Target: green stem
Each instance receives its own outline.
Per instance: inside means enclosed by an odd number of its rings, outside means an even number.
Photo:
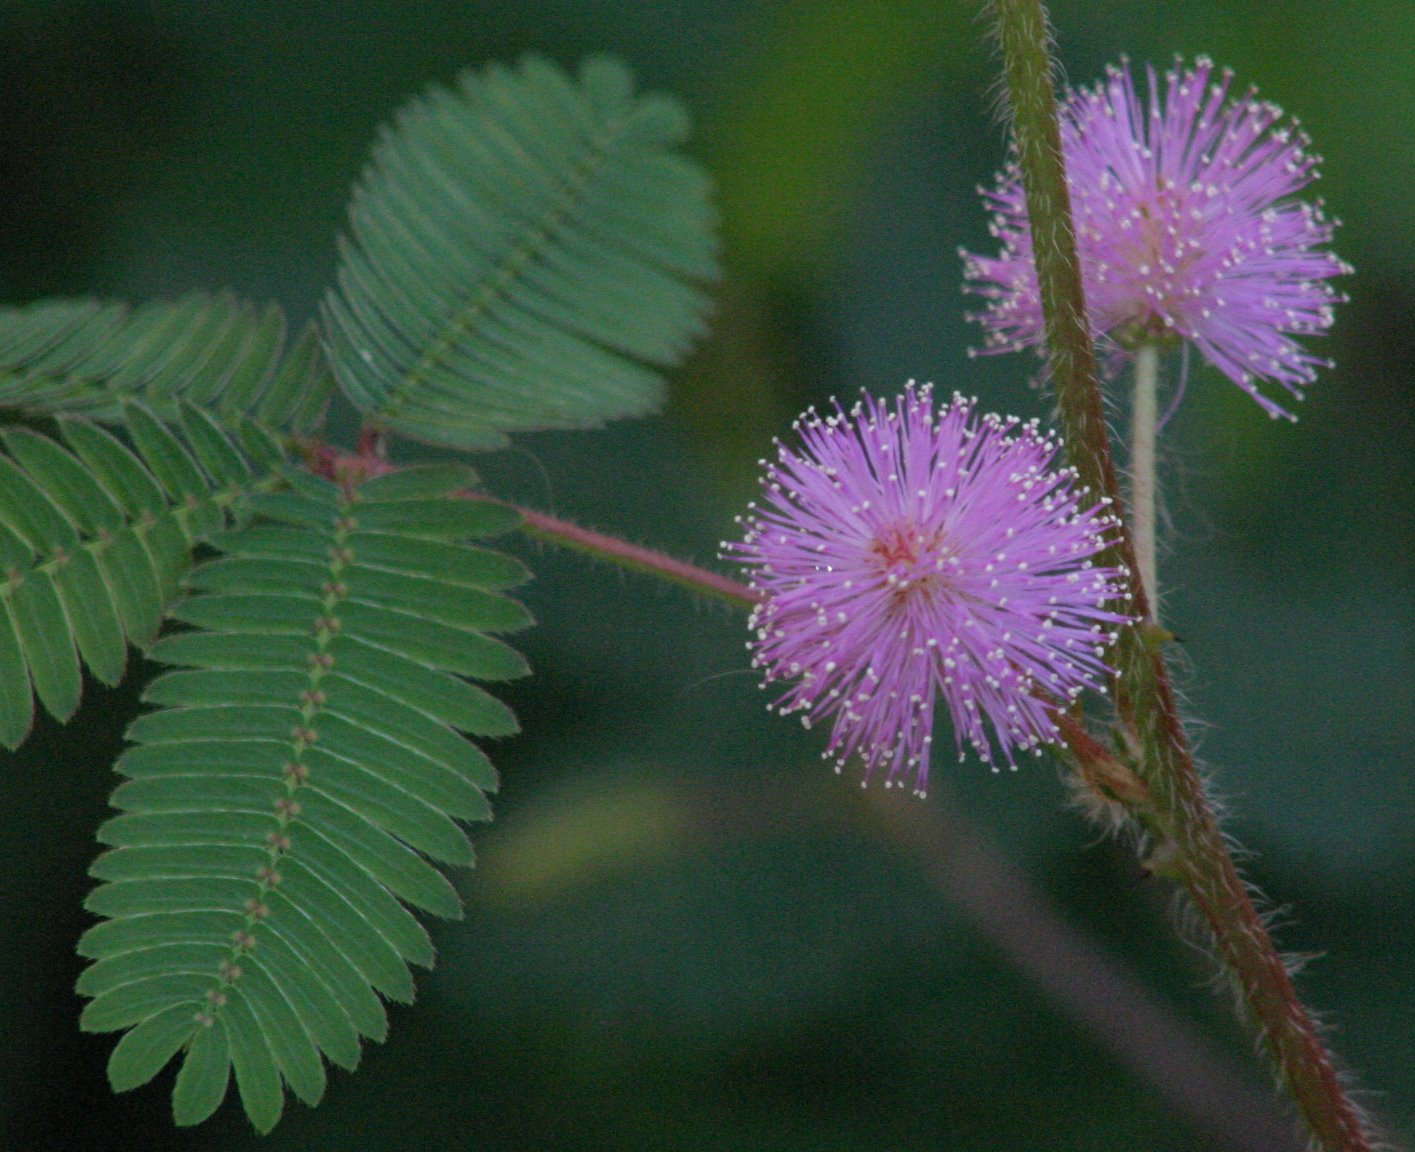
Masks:
[[[1131,436],[1131,522],[1140,580],[1147,596],[1150,622],[1158,622],[1158,595],[1156,549],[1156,476],[1157,400],[1159,365],[1159,349],[1154,343],[1144,343],[1138,348],[1135,357]]]
[[[1051,375],[1059,397],[1063,429],[1082,483],[1093,492],[1119,496],[1115,468],[1111,454],[1072,223],[1069,190],[1065,176],[1049,52],[1046,15],[1040,1],[996,0],[995,9],[1004,51],[1006,79],[1035,250]],[[1134,561],[1127,544],[1121,544],[1112,560]]]
[[[1329,1152],[1372,1148],[1361,1117],[1345,1094],[1329,1056],[1236,869],[1195,765],[1164,664],[1160,630],[1149,624],[1123,630],[1115,651],[1117,712],[1151,796],[1151,808],[1136,816],[1158,840],[1169,872],[1182,883],[1211,933],[1217,952],[1276,1067],[1281,1082],[1297,1104],[1317,1146]],[[1072,223],[1055,98],[1047,21],[1041,0],[995,0],[993,9],[999,31],[1045,317],[1050,359],[1068,450],[1084,482],[1119,505],[1119,492],[1107,433]],[[1123,531],[1113,556],[1135,572],[1134,549],[1129,533]],[[1144,619],[1150,616],[1144,588],[1132,578],[1133,608]]]

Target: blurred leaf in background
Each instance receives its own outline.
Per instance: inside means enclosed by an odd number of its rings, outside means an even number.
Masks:
[[[174,1132],[161,1088],[113,1098],[102,1076],[108,1043],[78,1032],[73,945],[121,732],[136,710],[136,681],[112,693],[91,686],[71,728],[47,727],[0,767],[0,840],[10,864],[0,896],[7,946],[0,954],[0,1146],[23,1148],[403,1148],[1202,1149],[1214,1144],[1019,975],[866,814],[858,785],[819,762],[820,740],[766,714],[745,654],[743,620],[578,559],[530,548],[531,678],[509,693],[525,732],[494,750],[504,781],[461,925],[438,926],[439,966],[356,1079],[337,1074],[319,1111],[295,1108],[274,1137],[258,1143],[235,1108],[197,1132]],[[1026,357],[969,359],[957,247],[985,248],[986,218],[974,192],[1002,163],[1006,136],[992,113],[994,65],[972,5],[941,0],[632,3],[622,0],[295,3],[290,0],[35,0],[0,12],[0,289],[8,303],[61,292],[144,297],[226,287],[308,317],[329,280],[348,195],[376,126],[407,97],[463,68],[536,50],[569,65],[591,51],[619,54],[645,86],[677,92],[695,116],[692,149],[715,170],[726,219],[727,277],[710,346],[671,381],[667,416],[596,433],[529,436],[482,468],[507,495],[708,563],[754,486],[755,461],[803,406],[857,390],[896,391],[911,376],[981,396],[984,407],[1046,417],[1051,405]],[[1122,52],[1139,62],[1207,52],[1302,120],[1326,160],[1320,191],[1343,224],[1334,247],[1358,269],[1326,350],[1339,364],[1312,389],[1295,427],[1270,423],[1236,390],[1198,368],[1163,445],[1171,520],[1167,613],[1184,638],[1182,687],[1254,878],[1290,908],[1279,944],[1326,953],[1302,978],[1312,1001],[1340,1026],[1335,1042],[1398,1137],[1415,1137],[1415,854],[1412,779],[1411,363],[1415,363],[1415,217],[1409,3],[1153,4],[1057,2],[1052,11],[1069,80],[1086,84]],[[1167,1003],[1242,1063],[1248,1046],[1193,953],[1171,939],[1161,891],[1064,808],[1064,793],[1045,761],[996,777],[974,762],[939,770],[957,804],[1087,933],[1103,941]]]

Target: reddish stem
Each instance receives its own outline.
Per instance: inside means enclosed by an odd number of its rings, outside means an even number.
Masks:
[[[1344,1092],[1328,1054],[1236,869],[1195,765],[1170,684],[1158,635],[1141,627],[1123,630],[1115,652],[1117,713],[1153,803],[1131,806],[1132,814],[1157,837],[1170,862],[1166,870],[1182,882],[1209,929],[1222,962],[1231,975],[1288,1092],[1294,1097],[1315,1140],[1329,1152],[1369,1152],[1371,1144],[1360,1116]],[[1069,451],[1083,479],[1098,493],[1120,502],[1105,420],[1071,215],[1053,81],[1049,26],[1042,0],[995,0],[994,9],[1003,49],[1005,69],[1045,317],[1050,362]],[[1135,573],[1134,549],[1127,529],[1118,544],[1118,558]],[[1145,589],[1132,578],[1134,611],[1146,617]]]
[[[621,567],[649,574],[749,610],[758,603],[758,595],[745,585],[727,577],[657,552],[531,509],[509,504],[523,516],[526,534],[578,551],[610,561]],[[475,493],[466,493],[472,499],[492,499]]]

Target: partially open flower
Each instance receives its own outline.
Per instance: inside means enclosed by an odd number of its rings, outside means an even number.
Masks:
[[[1061,108],[1062,141],[1086,297],[1095,337],[1109,336],[1118,358],[1138,344],[1187,341],[1275,417],[1291,414],[1258,390],[1259,381],[1274,380],[1297,399],[1329,361],[1310,354],[1292,337],[1324,333],[1333,322],[1333,305],[1344,299],[1328,282],[1352,269],[1328,250],[1334,227],[1319,206],[1291,198],[1316,178],[1317,157],[1308,150],[1309,140],[1277,107],[1250,94],[1229,102],[1230,72],[1213,79],[1213,64],[1202,57],[1186,72],[1177,65],[1165,76],[1163,98],[1153,69],[1148,70],[1148,99],[1142,103],[1127,63],[1110,69],[1103,84],[1071,93]],[[968,290],[990,301],[985,310],[972,316],[987,330],[986,352],[1011,351],[1044,344],[1043,318],[1020,173],[1014,159],[985,198],[995,215],[991,230],[1003,247],[996,258],[963,253]]]
[[[850,410],[822,416],[810,411],[797,422],[800,450],[778,444],[778,460],[765,470],[765,501],[746,516],[743,542],[724,545],[725,555],[743,565],[762,600],[752,619],[754,664],[765,669],[765,680],[792,682],[776,703],[783,713],[800,711],[807,723],[835,717],[827,755],[841,763],[858,753],[868,774],[881,768],[888,784],[910,782],[920,794],[927,788],[935,702],[941,695],[951,713],[960,754],[966,738],[985,760],[1015,764],[1015,754],[1056,737],[1053,709],[1106,680],[1106,649],[1124,615],[1124,573],[1092,562],[1112,537],[1116,521],[1102,504],[1087,504],[1071,470],[1052,468],[1058,445],[1032,423],[975,413],[974,403],[959,396],[937,409],[929,386],[911,386],[892,404],[866,396]]]

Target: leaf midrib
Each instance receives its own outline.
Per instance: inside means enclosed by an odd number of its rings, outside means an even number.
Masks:
[[[585,192],[630,123],[626,117],[606,125],[606,131],[590,140],[587,158],[574,167],[571,178],[564,182],[560,196],[550,206],[538,227],[530,229],[492,268],[480,290],[450,317],[442,333],[424,352],[404,375],[388,398],[384,411],[387,418],[396,419],[405,406],[413,402],[419,387],[428,382],[432,373],[469,332],[473,331],[498,303],[507,297],[510,286],[517,283],[520,272],[536,263],[550,247],[565,223],[583,201]]]

